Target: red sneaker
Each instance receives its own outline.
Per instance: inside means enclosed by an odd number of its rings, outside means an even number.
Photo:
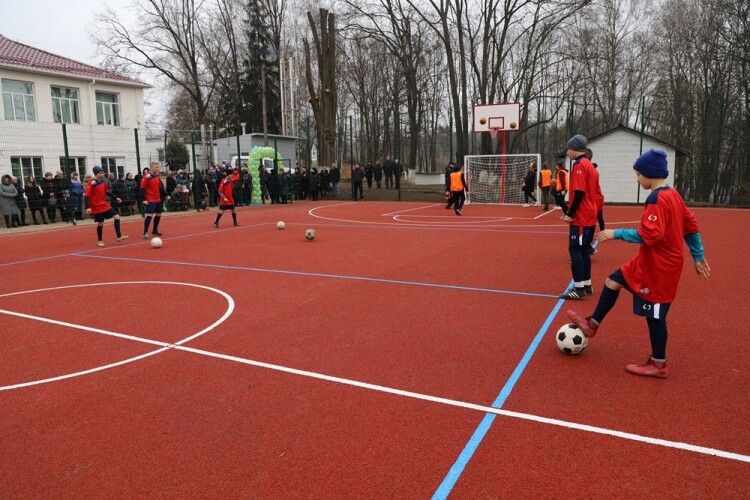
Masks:
[[[667,378],[669,371],[666,361],[659,366],[651,357],[644,363],[639,365],[637,364],[629,364],[625,366],[626,371],[637,375],[662,378]]]
[[[574,311],[568,309],[567,315],[571,322],[575,324],[584,334],[588,338],[595,336],[597,332],[598,326],[589,318],[585,318]]]

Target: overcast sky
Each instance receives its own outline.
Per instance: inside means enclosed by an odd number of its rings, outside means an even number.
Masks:
[[[89,35],[95,23],[95,15],[103,11],[107,6],[116,11],[121,19],[131,26],[135,15],[131,7],[132,0],[0,0],[0,34],[17,41],[63,56],[93,65],[99,65],[96,48]],[[147,91],[146,99],[154,103],[146,111],[147,117],[156,113],[162,116],[160,103],[164,100],[163,93],[157,90]]]

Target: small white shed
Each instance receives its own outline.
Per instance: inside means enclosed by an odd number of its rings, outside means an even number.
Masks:
[[[689,155],[689,151],[647,134],[643,134],[643,140],[641,149],[641,132],[621,124],[611,129],[588,139],[588,144],[593,153],[593,162],[597,163],[600,177],[600,184],[607,203],[643,203],[649,194],[641,189],[639,194],[639,187],[636,181],[632,166],[642,150],[644,152],[652,148],[664,150],[667,154],[670,175],[666,182],[673,186],[678,157]]]

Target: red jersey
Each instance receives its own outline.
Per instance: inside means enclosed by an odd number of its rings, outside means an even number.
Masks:
[[[150,203],[158,203],[162,201],[162,193],[164,188],[158,175],[149,174],[142,177],[140,189],[144,191],[144,200]]]
[[[653,191],[647,199],[640,225],[637,231],[642,241],[638,255],[622,266],[623,274],[628,285],[640,298],[655,303],[671,303],[675,297],[683,265],[683,242],[686,235],[699,232],[697,221],[678,192],[670,187],[663,187]]]
[[[96,214],[105,213],[113,209],[107,199],[108,188],[106,182],[94,179],[94,180],[87,184],[84,196],[89,200],[89,206],[92,214]]]
[[[597,210],[596,195],[598,183],[598,173],[594,168],[590,160],[584,157],[581,157],[576,160],[571,169],[570,176],[570,200],[572,205],[575,195],[575,191],[584,191],[584,196],[573,215],[573,219],[569,224],[584,227],[597,225]]]
[[[234,173],[227,176],[220,180],[218,189],[219,193],[223,194],[225,196],[220,201],[220,205],[234,205],[233,188],[235,183],[239,182],[239,173]]]

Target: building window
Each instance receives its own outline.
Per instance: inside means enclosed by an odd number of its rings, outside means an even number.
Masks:
[[[36,121],[33,91],[33,83],[14,80],[2,79],[2,97],[4,109],[4,116],[6,120],[25,121]]]
[[[65,157],[59,157],[60,162],[59,163],[62,170],[66,171],[69,179],[69,174],[75,171],[79,174],[79,178],[82,179],[86,174],[86,157],[69,157],[69,161],[67,169],[63,168],[65,164]]]
[[[101,92],[95,92],[96,100],[97,124],[102,125],[106,125],[119,126],[120,122],[119,115],[119,110],[118,95],[113,93]]]
[[[116,177],[124,176],[124,157],[101,157],[101,165],[105,173],[109,175],[110,173],[115,174]]]
[[[38,180],[43,178],[42,157],[19,157],[13,156],[11,159],[11,165],[12,175],[20,179],[23,185],[25,185],[25,180],[27,176],[32,175]]]
[[[60,87],[53,86],[51,89],[53,118],[55,123],[72,123],[76,124],[80,123],[80,113],[79,90],[74,88]]]

